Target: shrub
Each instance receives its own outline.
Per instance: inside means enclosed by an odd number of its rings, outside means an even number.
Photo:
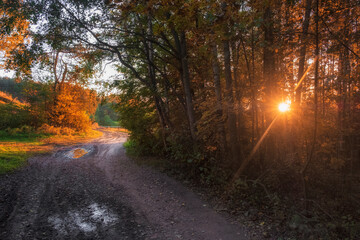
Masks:
[[[21,129],[19,128],[9,128],[5,131],[7,131],[9,135],[14,136],[20,133],[21,133]]]
[[[92,122],[91,123],[90,115],[94,113],[96,108],[96,100],[95,95],[88,90],[86,90],[81,87],[76,85],[72,85],[68,83],[64,83],[61,90],[56,96],[55,100],[55,104],[51,106],[48,115],[48,120],[50,125],[58,127],[64,127],[71,128],[79,132],[86,132],[90,130]]]
[[[125,150],[126,148],[126,153],[130,155],[131,156],[139,156],[141,153],[141,147],[139,146],[138,145],[134,140],[128,139],[124,144]]]
[[[15,104],[11,103],[7,104],[0,104],[0,129],[13,128],[17,128],[27,124],[30,122],[30,115],[27,106],[19,106]]]
[[[73,135],[75,134],[75,130],[72,129],[67,127],[60,127],[60,133],[63,135]]]
[[[52,135],[60,135],[61,133],[61,129],[57,127],[51,126],[47,124],[44,124],[38,129],[39,133],[40,133]]]
[[[30,126],[24,125],[20,128],[21,133],[29,134],[34,132],[34,128]]]

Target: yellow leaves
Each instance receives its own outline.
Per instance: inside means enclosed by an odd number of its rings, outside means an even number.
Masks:
[[[4,92],[0,91],[0,104],[6,104],[11,103],[16,105],[17,107],[22,108],[30,106],[28,103],[20,101],[16,98],[13,98],[12,95],[8,94]]]
[[[61,91],[56,94],[55,102],[51,108],[48,115],[51,124],[55,126],[67,127],[72,128],[78,131],[84,131],[88,130],[91,126],[91,121],[89,115],[94,114],[97,105],[97,101],[95,93],[90,91],[91,90],[84,89],[80,86],[68,83],[63,83],[61,86]]]
[[[20,45],[29,41],[30,40],[26,38],[28,32],[29,22],[26,20],[18,18],[16,18],[11,33],[7,35],[2,36],[0,40],[0,51],[4,53],[6,59],[7,58],[9,57],[12,51],[17,50],[21,50],[21,49]],[[4,15],[5,13],[4,12],[0,10],[0,15]],[[0,67],[2,66],[1,64]]]

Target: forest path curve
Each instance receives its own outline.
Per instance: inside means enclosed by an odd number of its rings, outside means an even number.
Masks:
[[[146,166],[139,166],[126,156],[123,145],[127,137],[125,133],[105,132],[103,137],[82,145],[63,148],[50,155],[42,155],[29,159],[29,165],[21,171],[0,177],[0,239],[112,239],[168,239],[225,240],[248,239],[245,228],[230,218],[215,211],[197,195],[177,181],[160,172]],[[84,148],[88,153],[79,158],[71,158],[68,153],[77,148]]]

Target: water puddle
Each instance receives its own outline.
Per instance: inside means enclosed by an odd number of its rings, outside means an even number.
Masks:
[[[79,158],[83,156],[89,152],[82,148],[78,148],[74,150],[73,151],[73,158]]]
[[[75,159],[80,158],[90,153],[94,150],[94,147],[92,146],[82,146],[84,147],[79,147],[63,153],[66,156],[64,157]]]
[[[102,206],[96,203],[93,203],[87,207],[79,210],[70,211],[69,210],[65,216],[61,216],[58,214],[49,217],[48,221],[59,233],[63,235],[67,235],[75,230],[77,230],[86,233],[95,232],[99,228],[104,228],[112,225],[116,223],[118,219],[117,215],[111,212],[106,206]]]

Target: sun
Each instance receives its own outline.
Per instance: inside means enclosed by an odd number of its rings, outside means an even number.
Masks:
[[[283,103],[285,102],[281,103],[280,103],[278,107],[279,111],[282,112],[286,112],[290,110],[290,105],[287,103]]]

